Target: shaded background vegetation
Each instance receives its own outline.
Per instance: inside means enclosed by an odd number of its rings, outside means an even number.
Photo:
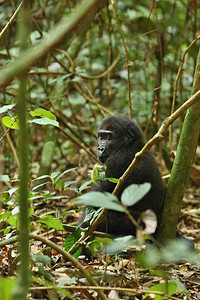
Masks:
[[[86,19],[84,26],[76,30],[76,37],[67,40],[36,63],[28,70],[27,107],[27,117],[29,121],[30,182],[32,217],[34,221],[41,215],[56,208],[60,211],[59,217],[63,224],[78,219],[76,213],[64,214],[72,208],[65,197],[73,198],[84,180],[88,180],[88,171],[96,161],[96,132],[97,126],[105,115],[116,113],[130,114],[130,105],[133,118],[140,123],[148,138],[154,134],[161,123],[171,112],[176,75],[184,53],[193,40],[200,35],[199,19],[197,18],[200,8],[196,0],[180,1],[128,1],[119,0],[117,4],[117,11],[110,3],[97,13],[92,23]],[[19,170],[18,153],[18,130],[6,127],[5,117],[10,117],[13,123],[16,118],[16,105],[1,111],[0,142],[0,176],[2,173],[1,190],[9,192],[3,194],[1,232],[1,236],[16,233],[17,221],[16,212],[10,211],[17,206],[17,192],[11,188],[18,186],[11,179],[18,179]],[[62,18],[70,15],[77,3],[84,5],[84,1],[64,1],[32,0],[30,36],[26,43],[28,48],[37,45]],[[17,24],[20,20],[19,14],[8,24],[9,20],[19,5],[14,1],[0,1],[0,68],[15,61],[19,54],[19,38],[17,34]],[[189,50],[185,58],[177,87],[177,97],[175,97],[175,108],[180,107],[183,102],[190,97],[198,50],[198,41]],[[167,138],[163,143],[156,153],[160,159],[162,154],[165,162],[160,160],[160,167],[165,174],[171,169],[170,152],[176,149],[183,119],[179,119],[173,124],[172,146],[171,150]],[[16,104],[18,95],[18,83],[16,79],[6,84],[0,92],[0,109],[6,105]],[[52,185],[42,192],[40,196],[33,189],[35,182],[30,181],[36,177],[51,174]],[[62,224],[54,222],[47,218],[40,218],[38,223],[63,231]],[[45,125],[43,117],[55,118],[60,126]],[[66,174],[68,182],[61,182],[59,174],[74,167],[78,168]],[[41,233],[44,229],[33,222],[32,229]],[[36,109],[45,109],[44,115],[37,115]],[[50,111],[54,114],[47,115],[46,111]],[[8,273],[9,266],[4,272]],[[71,190],[66,188],[72,186]]]
[[[148,127],[147,135],[151,136],[161,121],[170,114],[173,88],[176,75],[180,63],[180,59],[188,46],[199,33],[198,14],[199,9],[196,1],[138,1],[134,3],[130,1],[118,1],[118,20],[116,20],[111,5],[104,9],[95,17],[95,21],[82,36],[66,42],[58,49],[54,50],[30,69],[28,79],[29,84],[28,93],[28,112],[40,108],[44,108],[51,111],[55,114],[60,125],[60,129],[31,124],[30,129],[30,145],[32,170],[33,176],[37,171],[36,167],[41,160],[41,152],[45,141],[52,140],[55,146],[53,170],[62,170],[75,165],[82,156],[79,152],[84,142],[86,148],[93,146],[95,142],[96,126],[107,112],[129,114],[126,57],[119,26],[123,32],[124,39],[128,50],[132,107],[133,118],[145,128],[148,123],[153,126]],[[70,13],[75,5],[75,1],[32,1],[32,17],[30,38],[28,42],[30,46],[36,45],[41,39],[54,25],[58,23],[62,16]],[[179,83],[176,103],[177,107],[190,96],[197,51],[198,46],[194,45],[187,55]],[[18,54],[18,41],[16,37],[16,18],[12,23],[1,37],[0,44],[1,65],[4,66],[16,58]],[[16,170],[17,162],[13,152],[17,147],[16,142],[16,130],[9,130],[10,142],[5,138],[1,141],[3,154],[3,172],[13,177]],[[16,103],[16,84],[14,80],[0,95],[1,105]],[[1,23],[2,29],[17,7],[15,3],[7,1],[1,1]],[[179,135],[180,122],[178,121],[174,130],[174,136]],[[84,153],[84,158],[94,162],[94,158]],[[114,68],[108,69],[118,59]],[[14,109],[8,113],[15,116]],[[178,139],[174,139],[175,147]],[[106,75],[100,75],[107,70]],[[10,143],[14,144],[12,149]]]

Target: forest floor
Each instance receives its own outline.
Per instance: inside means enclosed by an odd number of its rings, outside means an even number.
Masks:
[[[142,299],[150,300],[155,299],[188,299],[195,300],[200,299],[200,266],[196,264],[191,264],[186,261],[180,264],[164,263],[153,269],[149,268],[141,268],[136,262],[135,257],[138,251],[138,247],[133,247],[128,250],[113,256],[99,254],[92,257],[88,257],[82,254],[77,259],[84,267],[95,279],[109,299],[133,299],[137,300]],[[89,287],[85,278],[81,275],[79,270],[69,261],[65,260],[62,255],[38,240],[32,240],[30,249],[31,253],[33,282],[32,282],[28,299],[94,299],[98,298],[97,291]],[[53,201],[47,200],[36,201],[31,229],[31,233],[35,235],[41,236],[52,241],[64,249],[65,240],[70,232],[52,229],[41,225],[41,223],[37,222],[37,218],[48,212],[56,211],[61,216],[68,206],[68,212],[62,220],[63,224],[72,225],[76,225],[81,212],[76,212],[77,204],[65,198]],[[180,220],[178,226],[180,233],[193,240],[195,244],[195,248],[199,251],[200,243],[200,220],[199,216],[200,206],[200,187],[190,185],[193,187],[188,188],[183,201],[183,205]],[[18,257],[16,243],[0,248],[0,276],[4,277],[8,276],[14,278],[17,271]],[[165,297],[159,291],[158,284],[162,284],[169,280],[171,280],[179,283],[181,292],[176,291],[173,295]],[[146,291],[154,286],[157,287],[157,292],[146,294]],[[66,194],[72,199],[75,195],[74,191],[69,189]],[[49,261],[42,258],[40,254],[51,259]],[[13,229],[12,236],[17,233]]]

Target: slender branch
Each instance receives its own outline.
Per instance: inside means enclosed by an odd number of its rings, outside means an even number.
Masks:
[[[118,24],[119,29],[123,45],[125,51],[126,59],[127,78],[128,91],[129,107],[129,114],[131,120],[132,118],[132,110],[131,93],[130,75],[130,67],[128,51],[124,37],[123,31],[122,31],[120,22],[118,16],[117,11],[116,2],[115,0],[111,0],[111,3],[113,7],[115,17]]]
[[[163,292],[138,289],[121,287],[100,286],[88,286],[74,285],[70,285],[72,286],[67,285],[67,286],[61,287],[67,289],[83,290],[87,289],[88,290],[96,290],[96,291],[100,289],[107,291],[111,291],[112,290],[121,292],[129,294],[138,295],[149,294],[147,293],[154,295],[152,294],[158,295],[165,296],[165,293]],[[30,288],[30,291],[36,291],[40,290],[41,291],[46,290],[50,290],[55,289],[55,287],[49,286],[37,286],[39,287],[34,287]],[[174,297],[170,297],[170,299],[180,300],[180,298]]]
[[[101,74],[94,76],[85,75],[75,72],[75,75],[84,79],[92,80],[97,79],[103,78],[104,77],[108,75],[114,68],[117,64],[120,58],[120,57],[119,53],[116,58],[110,66],[104,71]]]
[[[19,167],[19,160],[17,155],[16,150],[12,141],[10,137],[9,132],[11,128],[11,127],[14,123],[16,121],[15,117],[14,120],[10,127],[6,129],[1,119],[0,121],[4,131],[3,135],[0,138],[0,142],[2,141],[5,136],[6,136],[7,139],[9,144],[14,156],[18,167]]]
[[[181,73],[183,69],[183,63],[184,65],[186,55],[188,52],[192,47],[200,38],[200,36],[199,36],[194,40],[193,40],[189,46],[188,46],[183,55],[181,59],[180,60],[180,64],[176,77],[174,85],[173,96],[172,104],[171,109],[171,115],[174,111],[175,105],[177,95],[177,91],[178,83]],[[170,150],[171,152],[173,147],[172,144],[172,128],[170,125],[169,132],[169,138]]]
[[[89,150],[91,149],[87,149],[87,147],[80,141],[74,136],[71,135],[66,132],[62,127],[58,127],[58,131],[59,130],[66,136],[75,144],[80,148],[84,149],[89,156],[90,156],[93,161],[96,161],[97,160],[95,155]]]
[[[15,12],[14,13],[11,17],[10,19],[0,33],[0,40],[7,29],[8,27],[12,22],[16,16],[20,9],[23,3],[23,0],[19,5]]]
[[[74,85],[73,83],[74,87],[79,93],[81,95],[88,101],[94,105],[95,105],[101,110],[99,111],[105,112],[111,115],[113,114],[107,109],[107,108],[103,106],[95,100],[95,98],[92,99],[91,97],[86,95],[81,89],[82,88],[80,88],[78,83],[74,83]]]

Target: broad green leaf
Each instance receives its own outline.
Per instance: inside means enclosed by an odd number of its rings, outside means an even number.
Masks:
[[[98,215],[102,210],[102,208],[100,208],[96,210],[92,207],[88,206],[87,208],[86,206],[85,213],[85,217],[82,223],[86,223],[87,225],[88,226],[93,223],[96,218]]]
[[[53,172],[52,174],[51,172],[51,177],[54,178],[58,176],[59,174],[59,172]]]
[[[136,185],[138,184],[133,184],[127,187],[123,192],[121,197],[121,201],[123,205],[127,206],[131,206],[133,205],[143,198],[149,191],[151,187],[151,184],[149,183],[143,183],[145,184]]]
[[[52,125],[56,127],[59,127],[59,123],[57,121],[47,118],[43,118],[39,119],[35,119],[28,121],[31,123],[35,123],[41,125]]]
[[[16,104],[13,104],[9,105],[4,105],[4,106],[0,108],[0,114],[3,113],[4,113],[9,110],[13,108]]]
[[[43,109],[37,109],[34,111],[30,111],[30,113],[32,117],[36,117],[47,118],[52,120],[56,120],[56,116],[51,112],[47,110]]]
[[[7,211],[1,214],[0,215],[0,221],[3,220],[4,220],[12,213],[9,211]]]
[[[113,255],[121,252],[128,249],[129,247],[134,245],[138,245],[138,243],[134,237],[130,235],[129,236],[125,236],[123,237],[117,238],[111,241],[104,247],[104,252],[107,254]]]
[[[8,277],[3,278],[2,276],[0,279],[0,300],[7,300],[11,299],[13,288],[15,287],[16,283],[16,281]]]
[[[81,236],[81,231],[79,227],[73,232],[74,233],[69,234],[67,238],[65,240],[65,251],[67,251],[74,245],[76,241],[78,241]],[[75,257],[79,257],[82,252],[82,247],[80,247],[73,255]]]
[[[16,225],[19,225],[18,219],[18,215],[11,215],[8,219],[7,221],[9,225],[16,227],[18,226]]]
[[[68,181],[64,182],[64,188],[66,188],[71,185],[73,184],[77,184],[77,181]]]
[[[64,187],[64,183],[61,179],[57,179],[59,180],[56,180],[56,186],[59,191],[63,191],[62,190]]]
[[[19,122],[16,117],[16,116],[13,118],[10,117],[10,116],[6,116],[2,118],[2,121],[5,126],[9,128],[15,129],[19,129]]]
[[[102,253],[103,246],[109,245],[109,244],[112,240],[109,238],[97,238],[93,240],[88,243],[88,246],[90,251],[92,255],[101,251]],[[106,251],[106,254],[108,254],[110,253]]]
[[[175,239],[177,240],[172,240],[168,242],[164,248],[163,247],[161,253],[164,260],[168,262],[175,263],[179,262],[183,259],[186,258],[188,262],[192,262],[197,264],[200,262],[200,258],[197,256],[190,243],[193,243],[186,239]]]
[[[42,218],[37,222],[42,223],[52,228],[54,228],[58,230],[64,230],[63,226],[60,220],[56,219],[49,215],[46,215],[46,216]]]
[[[164,293],[165,297],[168,296],[168,297],[174,295],[172,294],[177,293],[178,288],[175,282],[166,282],[164,283],[160,283],[155,285],[149,289],[149,291],[155,291]],[[160,295],[156,295],[154,299],[156,300],[160,300],[164,298]],[[146,293],[144,297],[150,296],[149,295],[149,293]]]
[[[10,179],[8,175],[0,175],[0,181],[10,182]]]
[[[79,189],[79,192],[81,192],[85,189],[88,189],[93,181],[94,180],[90,180],[86,182],[82,185],[81,186]]]
[[[6,227],[3,231],[3,232],[5,235],[9,234],[12,230],[12,228],[10,227]]]
[[[36,263],[42,263],[44,265],[51,265],[51,258],[49,256],[41,254],[37,254],[39,255],[34,255],[33,258]]]
[[[151,269],[156,267],[159,263],[161,259],[161,257],[159,249],[154,246],[148,246],[142,251],[138,252],[137,257],[136,255],[136,260],[139,265],[144,268],[151,268]]]
[[[44,268],[40,263],[39,267],[39,271],[38,269],[39,274],[43,275],[45,280],[49,281],[53,281],[53,279],[49,272],[48,271],[44,269]]]
[[[74,285],[76,282],[77,284],[78,278],[73,276],[73,277],[70,278],[66,277],[66,279],[60,280],[59,281],[57,285],[57,286],[62,288],[63,287],[66,285]],[[71,297],[69,296],[68,296],[70,300],[72,297],[71,295]]]
[[[17,188],[12,188],[8,190],[7,191],[11,197],[19,188],[20,187],[15,187]]]
[[[92,192],[87,193],[78,197],[78,203],[84,203],[85,205],[97,207],[101,207],[114,210],[121,212],[124,212],[125,210],[119,203],[118,199],[116,196],[109,193],[105,193],[97,192],[92,191]]]

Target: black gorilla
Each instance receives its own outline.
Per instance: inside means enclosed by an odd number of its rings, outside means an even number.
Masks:
[[[98,157],[100,161],[107,166],[106,173],[106,178],[120,178],[131,162],[137,152],[141,150],[145,143],[144,136],[139,126],[125,116],[117,115],[105,118],[100,124],[98,132]],[[140,184],[147,182],[151,183],[151,190],[137,203],[128,209],[137,221],[137,219],[141,212],[150,209],[159,217],[163,199],[164,187],[160,173],[151,152],[147,152],[142,158],[139,164],[128,179],[123,189],[133,183]],[[134,235],[136,230],[134,226],[129,219],[126,214],[110,210],[109,210],[105,218],[102,223],[98,225],[97,230],[118,235]],[[108,192],[112,193],[116,184],[106,181],[97,182],[99,186],[93,185],[92,191]],[[80,220],[84,219],[84,212]],[[121,194],[118,195],[120,200]],[[83,224],[82,227],[87,226]]]

